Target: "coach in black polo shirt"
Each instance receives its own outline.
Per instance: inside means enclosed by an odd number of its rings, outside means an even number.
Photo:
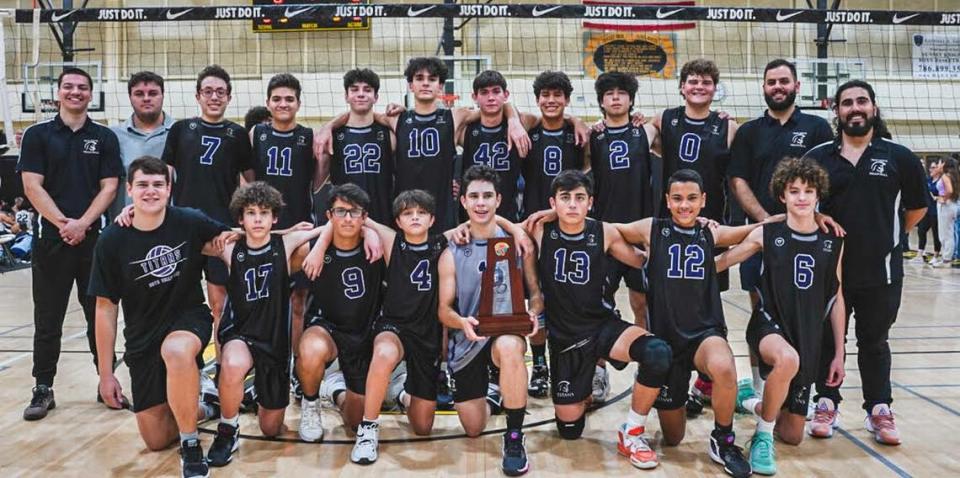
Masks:
[[[85,71],[75,68],[65,68],[58,79],[59,114],[52,119],[32,125],[24,132],[17,170],[21,173],[25,194],[38,212],[34,226],[35,236],[32,254],[32,273],[35,331],[33,347],[33,373],[36,383],[30,405],[24,410],[24,418],[29,421],[44,418],[55,405],[52,388],[61,346],[62,329],[70,292],[75,281],[78,287],[77,295],[87,322],[87,340],[96,365],[96,346],[94,328],[94,302],[87,294],[93,250],[103,222],[103,213],[114,199],[122,170],[117,137],[107,127],[94,123],[87,115],[87,109],[92,97],[92,79]]]
[[[901,442],[889,407],[892,401],[890,375],[891,353],[888,341],[889,330],[896,319],[901,300],[903,270],[901,232],[910,230],[922,219],[926,211],[925,176],[921,160],[907,148],[884,138],[886,130],[877,107],[873,88],[865,81],[853,80],[840,86],[835,96],[835,110],[839,127],[836,140],[813,147],[806,155],[815,159],[827,170],[830,180],[829,195],[820,207],[834,217],[847,231],[842,268],[842,287],[848,314],[855,313],[858,362],[863,387],[864,409],[868,414],[866,426],[880,444],[896,445]],[[822,381],[817,383],[819,421],[836,420],[835,409],[841,398],[838,387],[827,387]],[[832,340],[826,340],[830,350],[823,350],[823,357],[832,356]],[[904,223],[900,223],[899,210],[902,206],[906,211]]]

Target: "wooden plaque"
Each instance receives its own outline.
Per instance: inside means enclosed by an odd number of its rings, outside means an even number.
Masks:
[[[482,274],[478,320],[477,335],[483,336],[516,335],[528,335],[534,328],[525,307],[524,289],[520,264],[518,258],[513,237],[490,238],[487,245],[486,267]]]

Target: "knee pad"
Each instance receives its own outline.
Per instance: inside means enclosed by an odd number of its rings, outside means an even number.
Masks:
[[[580,416],[577,420],[570,422],[565,422],[556,417],[556,425],[561,438],[567,440],[575,440],[580,438],[585,426],[585,414]]]
[[[666,382],[672,361],[672,349],[663,339],[648,335],[639,337],[630,345],[629,353],[632,360],[638,362],[640,366],[636,376],[637,383],[648,387],[659,388]]]

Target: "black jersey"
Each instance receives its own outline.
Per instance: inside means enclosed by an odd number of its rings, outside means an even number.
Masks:
[[[357,248],[347,251],[337,249],[331,245],[324,256],[324,266],[320,274],[310,285],[310,299],[307,308],[307,317],[318,317],[337,332],[358,336],[365,336],[371,329],[372,323],[380,314],[382,291],[382,283],[384,276],[384,261],[380,259],[372,264],[365,258],[362,240]]]
[[[665,110],[661,117],[661,129],[660,133],[663,157],[663,191],[667,192],[667,181],[672,174],[681,169],[691,169],[697,171],[703,179],[706,204],[701,215],[722,222],[726,201],[724,190],[727,168],[730,161],[730,151],[728,141],[728,132],[729,120],[720,118],[718,112],[711,112],[707,118],[702,120],[691,119],[686,116],[684,106]],[[669,213],[661,195],[660,217],[668,217]]]
[[[241,336],[281,359],[288,357],[290,331],[289,310],[290,282],[283,236],[271,235],[270,242],[259,248],[251,250],[243,240],[236,242],[231,255],[230,273],[227,285],[228,299],[219,332],[220,336]]]
[[[383,318],[414,332],[415,336],[429,343],[424,345],[436,346],[439,344],[441,328],[438,319],[438,263],[440,255],[447,247],[447,239],[442,235],[438,234],[430,236],[426,243],[418,244],[410,244],[399,233],[395,238],[387,273],[386,291],[383,302]]]
[[[374,123],[369,126],[358,128],[346,126],[334,130],[334,153],[330,164],[331,179],[334,184],[354,183],[367,192],[371,200],[369,215],[372,219],[382,224],[393,224],[392,206],[393,192],[393,157],[390,129],[378,123]]]
[[[439,109],[428,115],[420,115],[413,111],[406,111],[399,116],[397,124],[396,171],[395,193],[413,189],[422,189],[432,194],[436,203],[435,221],[430,233],[440,233],[453,227],[456,222],[456,210],[452,192],[452,182],[455,176],[454,168],[456,155],[453,113],[447,109]]]
[[[823,328],[835,300],[839,285],[837,277],[837,267],[843,239],[836,236],[816,231],[810,234],[801,234],[790,229],[785,221],[763,225],[763,266],[759,289],[761,299],[753,320],[768,321],[782,332],[787,341],[797,350],[800,357],[800,367],[798,378],[804,383],[811,383],[816,380],[823,334]]]
[[[492,168],[498,173],[500,181],[501,201],[497,214],[514,223],[519,220],[518,183],[521,173],[521,161],[516,152],[515,148],[508,150],[507,143],[507,127],[506,122],[502,122],[498,126],[490,128],[478,121],[468,125],[464,135],[463,146],[464,170],[474,165],[484,165]]]
[[[595,334],[605,321],[616,318],[613,303],[607,300],[607,278],[603,223],[592,219],[587,219],[584,230],[575,235],[567,235],[560,230],[556,221],[545,224],[539,253],[538,268],[546,306],[547,326],[551,340],[557,340],[564,344],[571,344]]]
[[[255,176],[257,180],[266,182],[281,192],[285,205],[280,214],[275,229],[285,229],[303,221],[314,222],[312,184],[317,165],[312,150],[313,130],[298,124],[292,131],[281,132],[276,130],[269,125],[256,125],[253,131],[253,147]]]
[[[643,127],[628,126],[609,128],[600,132],[593,132],[591,136],[591,167],[594,174],[595,187],[593,215],[598,219],[607,222],[628,223],[651,215],[652,209],[651,181],[652,169],[649,140]]]
[[[232,195],[239,183],[239,174],[252,168],[250,140],[241,125],[228,121],[214,124],[205,122],[198,118],[175,121],[170,130],[163,152],[163,160],[176,169],[176,176],[172,195],[174,205],[197,208],[216,220],[229,224],[236,224],[236,219],[230,217],[229,206]]]
[[[697,225],[689,229],[678,226],[670,219],[654,218],[651,227],[649,261],[646,267],[649,281],[648,300],[650,331],[670,343],[677,355],[689,345],[709,331],[719,331],[725,334],[726,330],[714,260],[714,239],[710,230]]]
[[[123,333],[128,358],[158,350],[170,327],[183,311],[205,306],[201,282],[201,274],[205,259],[201,252],[205,243],[228,228],[193,208],[167,207],[163,222],[155,229],[147,231],[112,224],[99,236],[95,249],[88,294],[109,299],[115,303],[120,302],[123,309],[124,323]]]
[[[523,217],[535,212],[550,208],[549,203],[552,181],[562,170],[575,169],[579,170],[583,168],[583,150],[577,144],[573,126],[567,123],[560,130],[550,130],[543,128],[542,123],[527,131],[532,144],[531,149],[523,163],[523,175],[525,183]]]

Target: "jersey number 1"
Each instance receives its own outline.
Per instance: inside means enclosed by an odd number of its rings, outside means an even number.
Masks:
[[[574,250],[570,252],[565,248],[559,248],[554,252],[555,266],[555,275],[554,279],[558,282],[568,282],[579,285],[587,284],[590,279],[590,259],[589,254],[585,251]],[[570,267],[568,271],[568,255]]]
[[[276,145],[267,149],[268,162],[266,170],[266,175],[279,176],[292,176],[292,150],[289,146],[280,150]]]

